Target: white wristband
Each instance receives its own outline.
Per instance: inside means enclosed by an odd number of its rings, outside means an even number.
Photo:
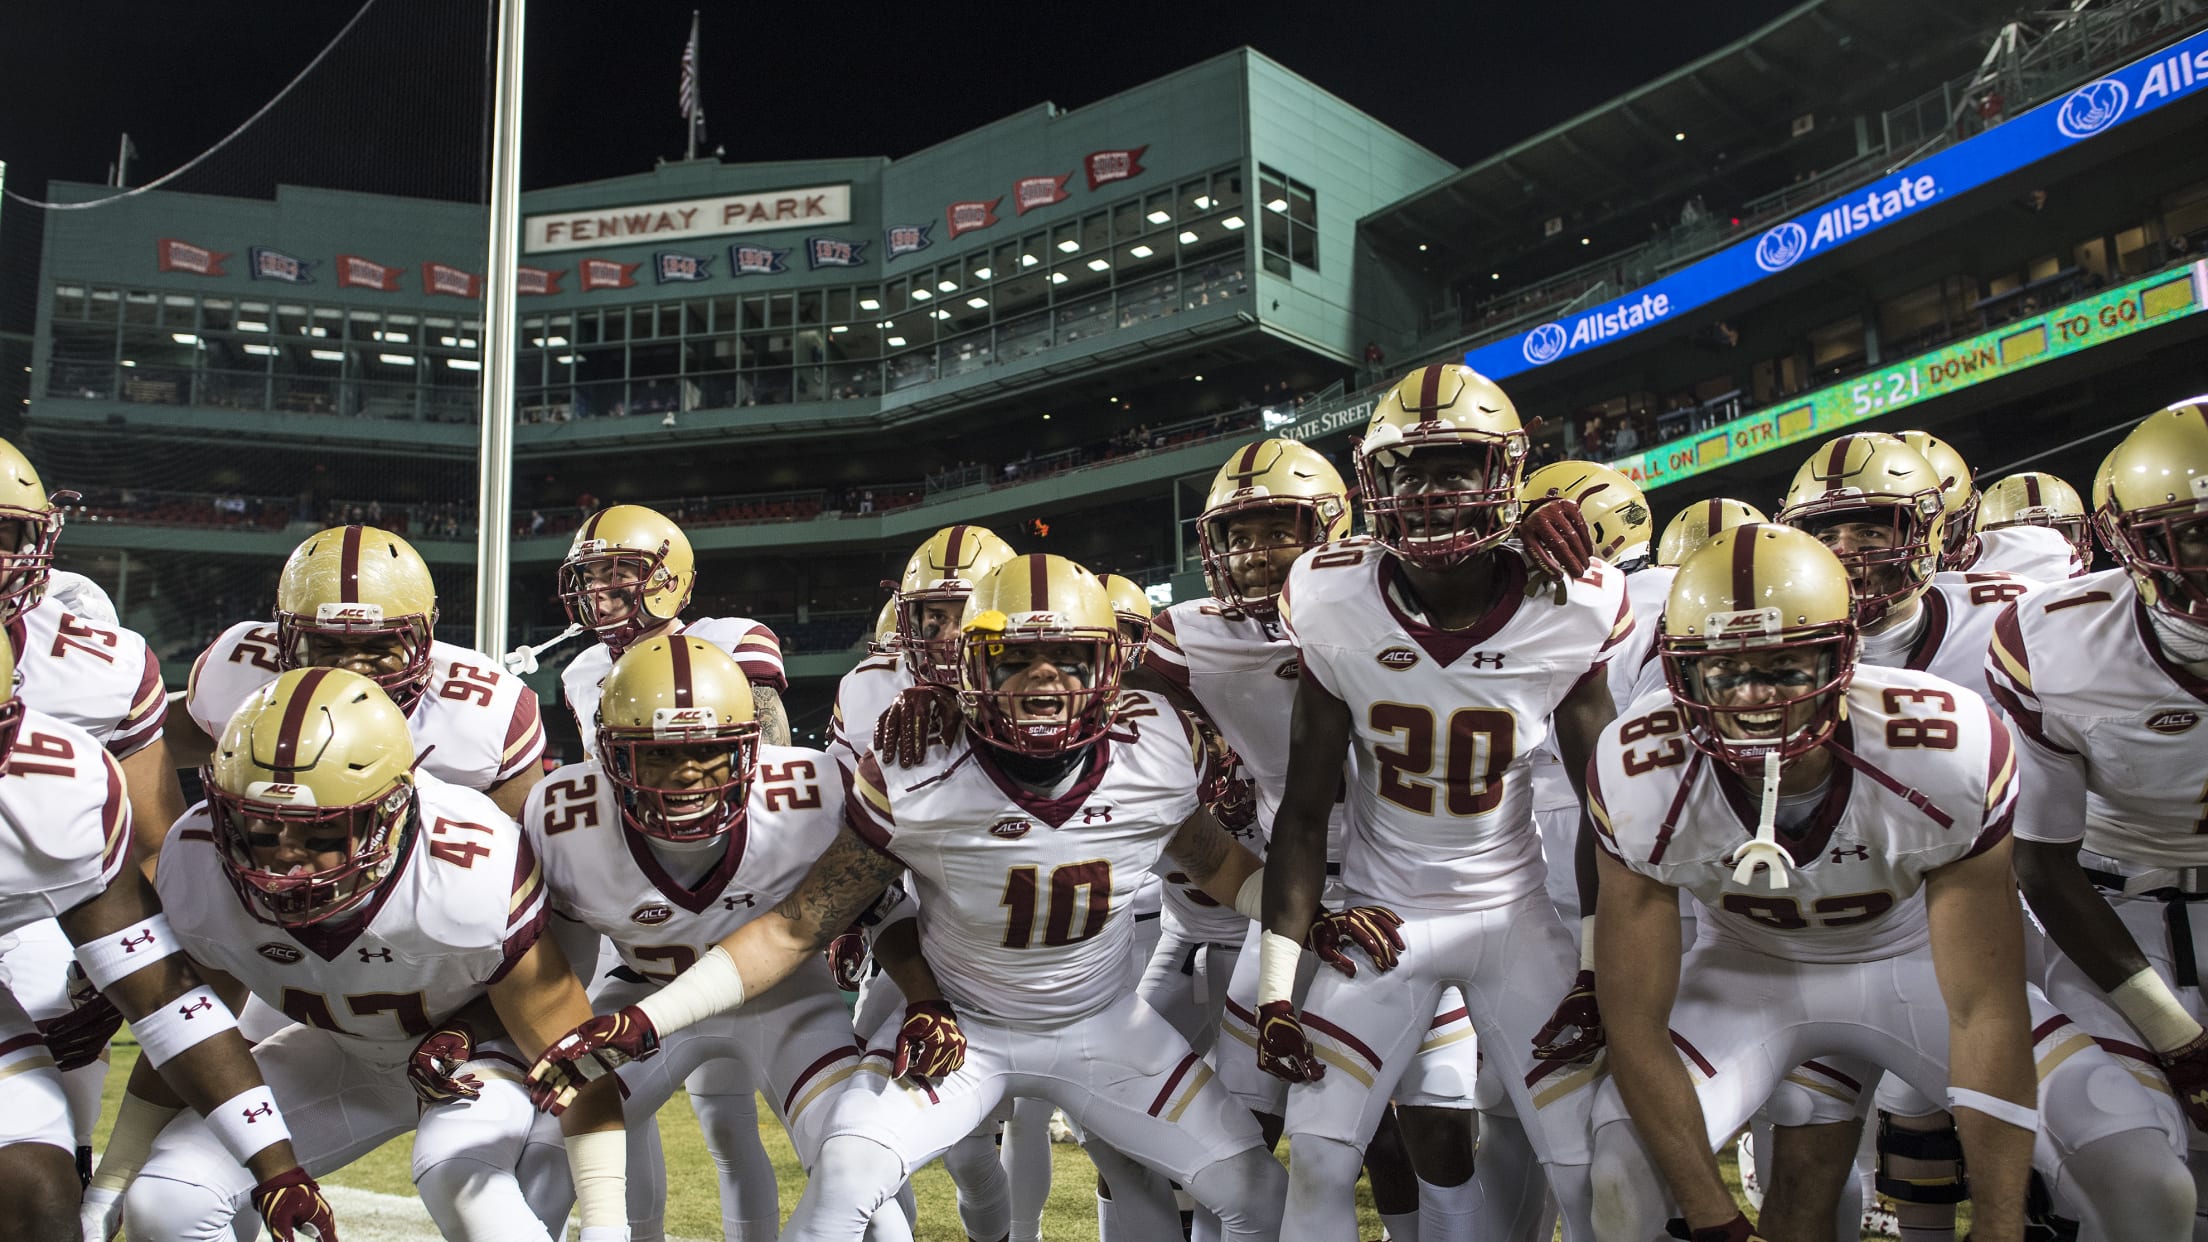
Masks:
[[[157,912],[149,918],[76,947],[74,956],[95,988],[105,991],[112,983],[183,949],[164,915]]]
[[[2172,1052],[2202,1035],[2202,1025],[2189,1014],[2167,984],[2150,966],[2141,970],[2109,993],[2110,1000],[2156,1052]]]
[[[1994,1119],[2027,1131],[2036,1132],[2038,1128],[2038,1113],[2036,1108],[1967,1088],[1950,1086],[1946,1092],[1951,1111],[1967,1108]]]
[[[1236,912],[1253,921],[1262,921],[1263,911],[1264,868],[1261,866],[1250,874],[1239,888],[1233,904]]]
[[[746,999],[746,990],[735,963],[722,946],[717,945],[664,987],[635,1003],[662,1038],[712,1016],[738,1009]]]
[[[1278,1001],[1292,1001],[1296,978],[1303,950],[1299,943],[1277,933],[1267,931],[1261,936],[1260,969],[1257,999],[1260,1005]]]
[[[287,1126],[267,1086],[261,1085],[242,1092],[209,1111],[204,1118],[209,1128],[239,1165],[248,1164],[253,1156],[272,1145],[290,1139]]]
[[[1595,919],[1593,915],[1582,916],[1579,922],[1579,950],[1580,970],[1593,972],[1595,964],[1595,937],[1594,933]]]
[[[593,1236],[593,1230],[617,1228],[625,1231],[628,1221],[625,1180],[627,1152],[625,1132],[617,1129],[569,1135],[564,1138],[576,1201],[578,1219],[586,1237]]]
[[[157,1068],[163,1067],[175,1057],[208,1039],[236,1029],[235,1017],[210,988],[202,985],[164,1003],[130,1024],[145,1056]]]

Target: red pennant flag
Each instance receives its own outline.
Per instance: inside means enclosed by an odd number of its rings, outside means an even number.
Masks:
[[[1089,187],[1092,192],[1105,184],[1137,176],[1144,172],[1139,160],[1147,149],[1146,145],[1135,148],[1097,151],[1089,154],[1084,159]]]
[[[428,262],[423,265],[424,294],[453,296],[470,299],[480,298],[480,276],[464,270],[437,262]]]
[[[235,252],[217,252],[174,238],[157,239],[157,252],[160,272],[181,272],[204,276],[226,276],[221,264]]]
[[[594,258],[586,258],[581,261],[579,266],[581,289],[586,292],[604,289],[619,289],[633,287],[636,283],[632,275],[641,265],[637,263],[623,263],[613,260]]]
[[[949,238],[955,238],[964,232],[992,226],[999,221],[994,209],[1003,201],[999,198],[990,200],[976,200],[951,203],[946,209]]]
[[[517,293],[521,295],[547,295],[560,293],[559,283],[566,273],[564,269],[545,269],[527,266],[517,266]]]
[[[1014,191],[1017,214],[1022,215],[1033,209],[1058,203],[1069,197],[1064,185],[1073,174],[1069,173],[1056,176],[1042,176],[1021,178],[1015,182]]]
[[[404,267],[385,265],[356,255],[340,254],[335,258],[339,286],[367,288],[390,292],[398,291]]]

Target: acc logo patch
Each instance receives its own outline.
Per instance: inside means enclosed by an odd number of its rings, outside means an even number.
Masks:
[[[2166,735],[2181,734],[2193,728],[2200,721],[2200,713],[2190,710],[2174,709],[2156,713],[2145,722],[2149,730]]]
[[[997,822],[988,829],[990,834],[1001,839],[1013,840],[1025,836],[1032,829],[1032,823],[1025,819],[1007,819]]]
[[[1278,678],[1284,680],[1296,680],[1300,679],[1301,668],[1299,659],[1291,657],[1285,661],[1274,670],[1274,675]]]
[[[279,942],[265,942],[257,946],[257,952],[269,960],[281,964],[295,964],[303,958],[303,952],[296,946]]]
[[[1417,664],[1420,658],[1417,652],[1407,647],[1398,646],[1386,649],[1378,653],[1375,658],[1382,666],[1395,671],[1403,671]]]
[[[662,903],[652,903],[641,907],[632,914],[632,921],[643,926],[654,926],[664,923],[673,917],[672,907]]]

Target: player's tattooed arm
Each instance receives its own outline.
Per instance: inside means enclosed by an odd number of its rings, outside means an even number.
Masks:
[[[786,746],[791,744],[790,728],[786,711],[778,691],[770,687],[754,684],[753,688],[755,717],[760,727],[760,739],[769,745]]]
[[[772,910],[779,939],[786,939],[807,954],[819,952],[875,901],[885,888],[902,874],[902,864],[865,844],[847,825],[813,866],[796,891]]]
[[[1231,909],[1235,906],[1242,884],[1263,865],[1257,857],[1222,828],[1207,810],[1200,808],[1180,828],[1166,846],[1166,851],[1185,874],[1210,897]]]

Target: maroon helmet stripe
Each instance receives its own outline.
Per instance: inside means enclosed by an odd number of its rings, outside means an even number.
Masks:
[[[1236,475],[1246,476],[1255,472],[1257,456],[1266,442],[1260,441],[1246,447],[1232,473]]]
[[[1737,537],[1733,545],[1733,591],[1736,609],[1754,609],[1756,592],[1754,562],[1756,538],[1752,529]]]
[[[1844,469],[1847,451],[1853,436],[1841,436],[1833,442],[1831,455],[1827,464],[1826,480],[1830,482],[1844,477]]]
[[[1708,510],[1705,525],[1705,537],[1711,536],[1719,532],[1722,528],[1724,512],[1722,506],[1723,502],[1721,498],[1713,498],[1707,502]]]
[[[2042,503],[2040,488],[2035,475],[2027,474],[2023,476],[2026,492],[2028,505],[2032,507],[2040,507]]]
[[[690,707],[694,705],[693,698],[691,659],[687,638],[678,635],[671,638],[669,647],[675,703],[676,707]]]
[[[962,546],[969,528],[961,523],[949,529],[944,556],[944,566],[954,576],[965,577],[957,572],[962,563],[961,556]]]
[[[1426,367],[1421,377],[1419,412],[1423,420],[1432,421],[1439,402],[1439,391],[1444,374],[1444,366],[1439,364]]]
[[[315,694],[320,684],[332,671],[326,668],[314,668],[306,671],[297,683],[279,726],[272,763],[276,769],[289,772],[296,771],[299,765],[298,747],[301,733]]]
[[[340,565],[340,601],[346,603],[357,603],[363,529],[360,525],[349,525],[344,528],[341,540]]]
[[[1029,609],[1033,611],[1047,611],[1049,607],[1048,600],[1049,556],[1041,554],[1030,556],[1030,588]]]
[[[595,531],[606,511],[602,509],[588,517],[578,536],[579,540],[586,541],[595,538]]]

